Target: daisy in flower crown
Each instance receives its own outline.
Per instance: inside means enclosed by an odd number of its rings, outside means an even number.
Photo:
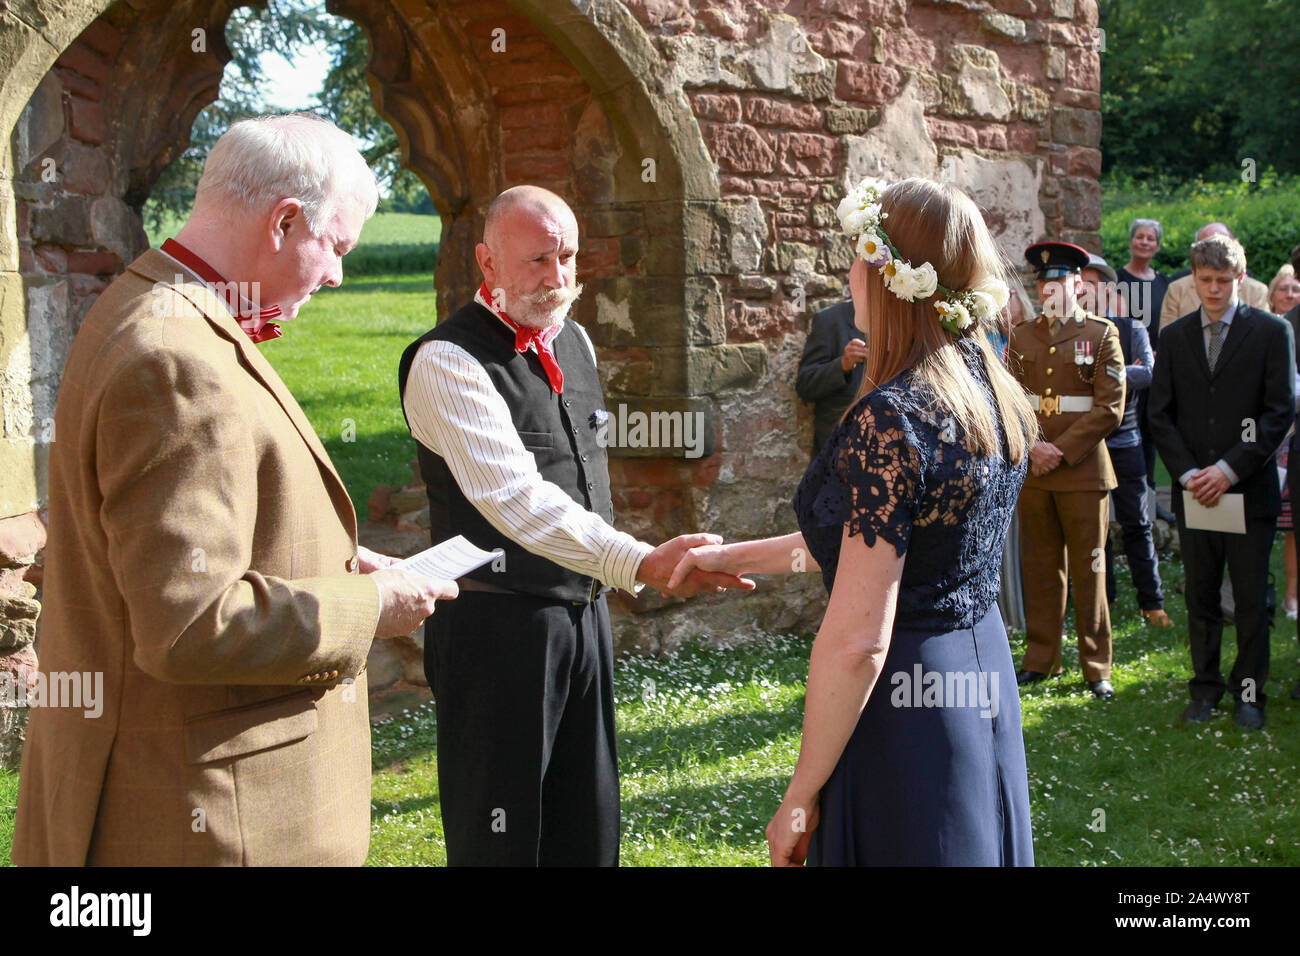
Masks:
[[[1010,295],[1008,286],[996,277],[986,276],[971,288],[955,290],[941,284],[934,266],[928,260],[915,266],[903,256],[889,238],[885,225],[888,214],[882,209],[881,198],[889,186],[880,180],[866,178],[851,188],[839,205],[837,212],[842,230],[854,243],[857,255],[868,264],[880,268],[885,287],[898,298],[910,302],[926,301],[938,294],[934,307],[944,329],[955,334],[962,332],[976,322],[989,323],[1006,307]]]

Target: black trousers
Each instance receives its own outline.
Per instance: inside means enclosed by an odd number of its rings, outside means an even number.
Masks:
[[[1265,613],[1268,566],[1277,521],[1273,518],[1246,518],[1246,534],[1237,534],[1186,529],[1182,513],[1178,515],[1178,529],[1186,580],[1185,593],[1188,616],[1189,639],[1194,675],[1189,682],[1190,697],[1218,702],[1227,689],[1240,701],[1246,688],[1253,687],[1254,704],[1265,705],[1264,687],[1268,676],[1271,622]],[[1237,658],[1227,684],[1220,673],[1220,653],[1223,623],[1220,595],[1225,561],[1232,581],[1237,637]]]
[[[1147,504],[1149,491],[1146,478],[1146,464],[1143,448],[1140,444],[1126,448],[1108,449],[1118,484],[1111,492],[1117,519],[1122,528],[1122,542],[1141,611],[1160,609],[1165,606]],[[1114,604],[1117,592],[1114,565],[1113,539],[1108,535],[1105,552],[1107,601]]]
[[[605,597],[586,605],[521,596],[465,591],[454,601],[440,602],[426,625],[425,670],[436,699],[439,793],[449,865],[542,865],[614,866],[618,864],[620,815],[612,672],[612,636]]]

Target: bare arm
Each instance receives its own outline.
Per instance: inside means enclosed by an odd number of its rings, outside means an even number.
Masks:
[[[869,548],[861,535],[850,536],[846,527],[830,603],[812,648],[807,685],[802,743],[796,768],[782,804],[767,828],[773,865],[799,864],[806,855],[808,838],[817,823],[819,792],[832,773],[883,670],[891,638],[905,557],[897,554],[895,546],[879,537]]]
[[[786,574],[801,571],[820,571],[820,566],[808,552],[802,533],[796,532],[788,535],[727,544],[692,548],[683,555],[671,577],[669,588],[676,588],[693,569],[739,576],[746,574]]]

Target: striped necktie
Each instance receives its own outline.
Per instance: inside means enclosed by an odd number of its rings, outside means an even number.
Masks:
[[[1208,348],[1208,366],[1211,373],[1213,373],[1220,355],[1222,342],[1223,325],[1221,321],[1211,323],[1210,328],[1210,340]]]

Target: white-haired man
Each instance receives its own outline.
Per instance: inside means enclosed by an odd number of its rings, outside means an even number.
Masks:
[[[672,571],[687,548],[722,540],[706,534],[683,535],[655,548],[615,529],[604,437],[605,407],[592,344],[582,327],[565,316],[582,289],[576,282],[578,224],[561,197],[538,187],[518,186],[503,192],[489,207],[477,259],[485,280],[474,300],[408,347],[399,366],[399,385],[428,491],[434,538],[456,529],[485,549],[500,549],[501,560],[461,579],[461,599],[439,608],[426,624],[425,667],[437,703],[439,796],[450,865],[615,865],[618,859],[620,814],[612,681],[612,637],[604,592],[611,586],[634,591],[645,583],[667,592]],[[677,594],[751,586],[751,581],[696,570]]]
[[[58,399],[49,473],[50,521],[39,652],[50,687],[65,674],[102,677],[101,713],[66,706],[33,708],[23,760],[13,859],[36,865],[361,864],[367,855],[370,805],[370,751],[364,665],[373,637],[406,634],[431,612],[437,597],[455,597],[455,584],[416,580],[356,544],[356,516],[343,484],[298,404],[253,342],[278,333],[270,318],[292,319],[316,290],[342,282],[341,262],[377,205],[376,181],[349,137],[327,121],[297,113],[237,123],[213,146],[191,216],[174,241],[142,255],[98,298],[71,347]]]

